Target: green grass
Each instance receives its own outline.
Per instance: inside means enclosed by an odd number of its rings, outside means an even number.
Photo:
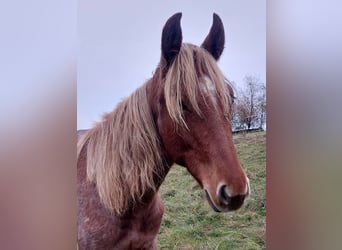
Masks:
[[[237,249],[265,249],[266,211],[265,185],[266,175],[266,171],[265,167],[266,163],[266,132],[258,132],[244,135],[235,135],[234,140],[240,161],[247,173],[250,180],[251,188],[251,195],[242,208],[237,211],[226,213],[217,213],[213,211],[207,202],[203,192],[185,168],[177,166],[173,166],[165,181],[161,187],[160,193],[165,205],[165,211],[158,237],[158,249],[216,249],[220,250]]]

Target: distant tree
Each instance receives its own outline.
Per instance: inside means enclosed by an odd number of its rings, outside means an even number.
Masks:
[[[266,90],[265,85],[261,83],[259,79],[253,76],[246,76],[244,79],[245,84],[245,88],[237,93],[235,103],[232,114],[233,128],[237,129],[241,129],[262,128],[265,123],[266,119]]]
[[[262,129],[264,124],[266,123],[266,86],[262,84],[260,89],[260,93],[258,99],[258,105],[257,103],[258,110],[259,124],[259,128],[261,128]]]

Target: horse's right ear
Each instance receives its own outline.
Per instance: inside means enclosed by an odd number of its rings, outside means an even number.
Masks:
[[[163,29],[162,34],[161,48],[162,52],[162,56],[165,60],[167,68],[171,65],[174,59],[178,54],[180,50],[182,42],[182,32],[180,24],[180,20],[182,16],[182,13],[176,13],[168,19]]]

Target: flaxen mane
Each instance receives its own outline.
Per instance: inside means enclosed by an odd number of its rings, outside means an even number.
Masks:
[[[88,179],[96,184],[100,198],[108,209],[118,214],[122,214],[130,206],[141,200],[144,193],[149,190],[156,191],[154,178],[163,174],[166,163],[162,156],[161,145],[148,102],[146,91],[147,82],[128,98],[122,101],[113,112],[105,115],[103,120],[81,138],[78,144],[78,157],[85,144],[87,148],[86,152],[87,162],[87,173]],[[182,44],[180,51],[167,73],[164,80],[164,93],[168,112],[173,121],[178,125],[187,127],[181,108],[182,96],[186,96],[197,114],[202,115],[198,103],[198,96],[211,94],[214,90],[215,100],[221,105],[228,117],[231,100],[231,88],[227,85],[227,81],[217,66],[214,58],[204,49],[188,44]],[[205,76],[211,80],[213,89],[209,90],[205,82]],[[156,81],[161,72],[158,70],[152,81]]]
[[[155,185],[153,177],[161,175],[165,164],[164,160],[161,156],[161,151],[160,144],[146,95],[146,83],[138,89],[128,98],[122,101],[113,112],[105,115],[103,121],[99,123],[84,136],[82,138],[78,145],[78,154],[85,144],[87,145],[87,175],[89,180],[96,183],[99,195],[105,206],[112,211],[121,214],[130,206],[141,199],[144,193],[150,189],[156,191]]]

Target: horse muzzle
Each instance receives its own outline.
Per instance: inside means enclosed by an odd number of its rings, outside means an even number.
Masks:
[[[215,198],[213,198],[207,188],[204,189],[206,194],[207,199],[210,205],[213,209],[214,211],[219,212],[226,212],[236,210],[240,208],[243,204],[247,197],[249,196],[250,192],[249,180],[247,179],[246,189],[245,193],[232,195],[229,191],[228,186],[224,184],[220,185],[217,189]]]

